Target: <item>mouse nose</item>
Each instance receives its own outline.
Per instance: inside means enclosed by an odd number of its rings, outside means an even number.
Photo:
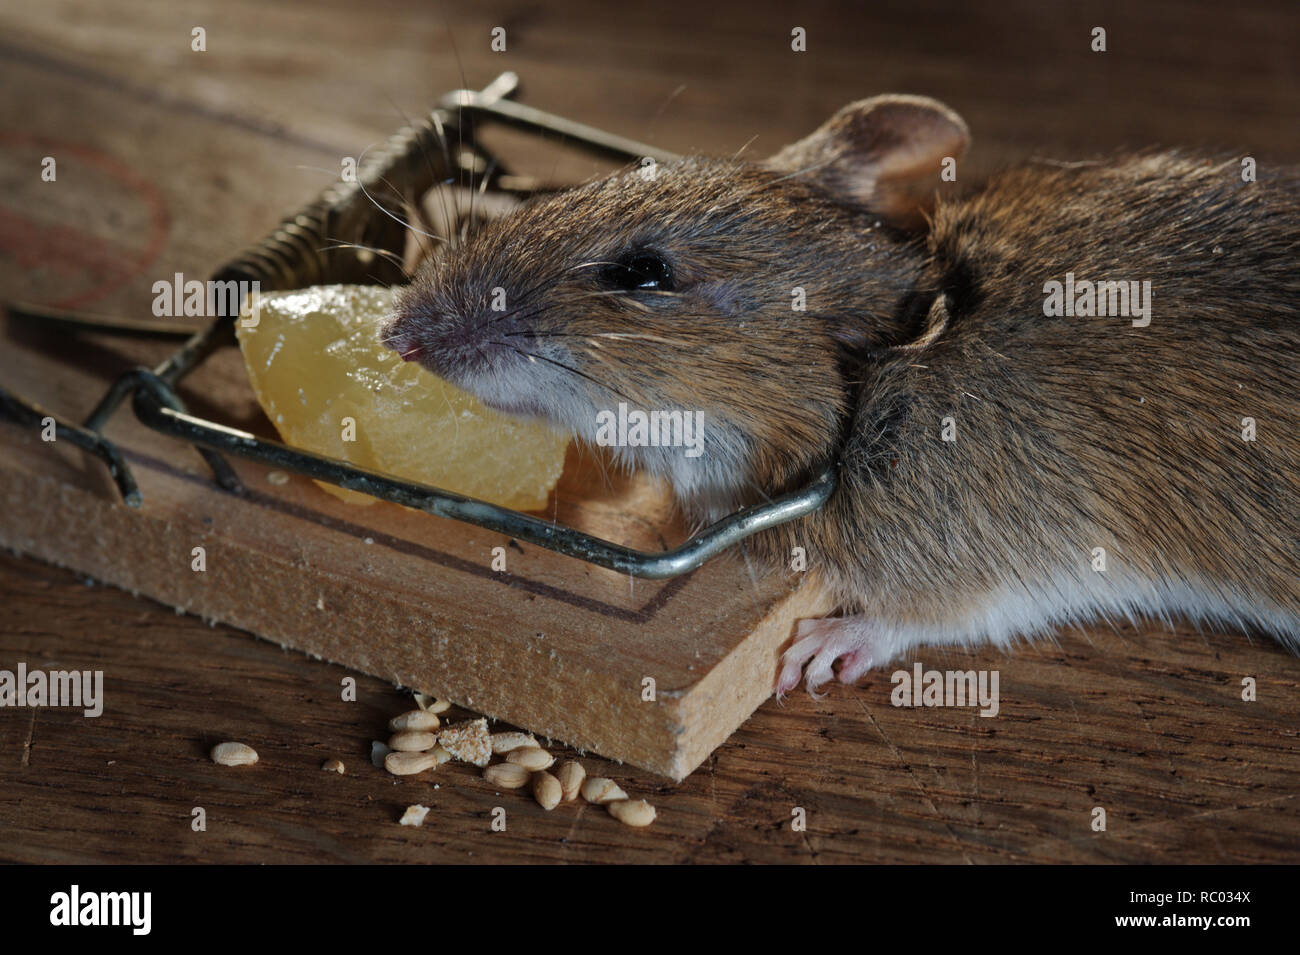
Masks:
[[[403,361],[421,361],[425,355],[425,350],[423,345],[417,341],[413,333],[398,319],[392,323],[383,335],[383,343],[390,349],[396,352]]]
[[[503,313],[489,310],[486,303],[476,300],[469,294],[445,283],[432,293],[426,288],[397,302],[384,335],[385,344],[407,362],[414,362],[452,383],[468,381],[484,374],[496,374],[519,354],[518,339],[527,326],[520,311]]]
[[[401,360],[408,362],[420,362],[424,360],[426,356],[425,350],[422,346],[415,344],[402,345],[396,349]]]

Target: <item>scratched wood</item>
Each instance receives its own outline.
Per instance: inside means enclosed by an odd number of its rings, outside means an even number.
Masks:
[[[544,812],[521,793],[494,793],[466,767],[445,767],[429,779],[397,780],[368,765],[369,743],[405,702],[389,680],[358,676],[358,702],[340,700],[340,680],[353,673],[25,558],[0,557],[0,665],[106,670],[106,714],[92,721],[62,710],[0,709],[0,858],[24,861],[287,861],[1294,862],[1300,855],[1297,661],[1264,639],[1161,628],[1098,628],[1014,652],[922,651],[927,667],[998,670],[1002,708],[989,720],[968,709],[895,709],[887,671],[813,701],[804,694],[766,703],[683,784],[588,755],[584,761],[660,807],[652,829],[632,832],[590,806]],[[976,134],[970,174],[1031,153],[1073,159],[1156,142],[1219,145],[1271,162],[1300,160],[1293,4],[1235,4],[1229,17],[1213,4],[1003,4],[997,13],[961,4],[914,3],[883,11],[820,6],[796,14],[731,2],[696,8],[478,4],[463,10],[413,3],[235,3],[57,3],[0,10],[0,197],[0,276],[6,297],[69,302],[110,313],[146,314],[151,281],[176,271],[204,273],[313,195],[337,167],[448,89],[513,68],[524,78],[527,102],[679,151],[770,153],[849,99],[891,89],[934,94],[963,112]],[[83,413],[86,383],[163,356],[167,347],[94,338],[67,344],[60,362],[23,362],[21,379],[55,408]],[[54,451],[65,498],[107,496],[103,478],[80,456]],[[514,162],[523,171],[577,179],[600,170],[587,159],[541,149]],[[205,759],[209,745],[227,737],[253,743],[264,759],[249,771],[220,770]],[[3,424],[5,474],[28,473],[38,451]],[[597,597],[612,608],[645,608],[663,584],[616,596],[597,578]],[[3,528],[58,527],[58,515],[25,513],[10,499]],[[8,328],[5,349],[51,350],[62,342]],[[424,830],[398,828],[394,821],[412,801],[434,809]],[[253,408],[220,406],[189,390],[195,410],[254,421]],[[202,493],[185,474],[153,476],[158,494]],[[41,156],[63,155],[57,188],[34,177]],[[684,618],[658,638],[686,642],[701,623]],[[809,30],[809,53],[791,55],[787,37],[796,24]],[[1108,28],[1109,53],[1086,52],[1092,26]],[[487,31],[505,25],[509,52],[489,53]],[[207,28],[209,52],[189,52],[190,29]],[[381,562],[382,537],[348,552]],[[507,832],[488,832],[492,807],[508,810]],[[530,143],[502,132],[498,148],[513,156]],[[329,755],[347,762],[343,778],[318,770]],[[208,810],[208,832],[189,830],[194,806]],[[1108,810],[1107,832],[1089,828],[1095,806]],[[1245,676],[1258,681],[1258,701],[1240,700]],[[791,831],[795,809],[807,811],[807,832]],[[318,504],[294,483],[289,502]]]

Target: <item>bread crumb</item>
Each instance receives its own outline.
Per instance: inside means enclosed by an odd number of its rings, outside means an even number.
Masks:
[[[476,720],[450,726],[437,735],[437,743],[455,758],[482,768],[490,764],[492,753],[492,745],[486,718]]]
[[[403,815],[399,821],[399,825],[417,827],[422,826],[430,808],[419,804],[415,804],[407,807]]]

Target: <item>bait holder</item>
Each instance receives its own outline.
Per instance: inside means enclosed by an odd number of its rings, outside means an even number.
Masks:
[[[102,459],[127,505],[140,508],[143,498],[121,451],[102,434],[107,421],[129,396],[136,418],[151,429],[193,445],[209,467],[218,486],[231,493],[242,493],[241,481],[222,455],[235,455],[381,499],[484,528],[600,566],[642,578],[661,579],[684,574],[752,534],[796,519],[819,509],[836,489],[837,469],[833,465],[802,489],[731,514],[696,533],[681,545],[661,552],[639,551],[538,517],[375,471],[256,436],[190,414],[176,392],[177,384],[217,349],[236,345],[233,315],[219,317],[198,333],[181,332],[167,322],[101,318],[32,306],[10,305],[7,312],[19,318],[59,322],[71,329],[156,337],[188,336],[182,347],[154,369],[139,367],[116,379],[87,418],[78,425],[0,387],[0,413],[22,424],[35,425],[53,418],[56,436]],[[455,183],[523,198],[554,188],[513,174],[473,141],[475,124],[489,120],[557,140],[602,157],[626,161],[671,161],[673,154],[514,102],[519,78],[505,72],[481,91],[460,90],[447,94],[425,118],[402,128],[360,164],[354,181],[339,181],[211,277],[213,281],[258,282],[265,292],[337,283],[395,284],[404,278],[400,267],[372,250],[379,248],[399,257],[406,241],[401,198],[422,196],[432,187]]]

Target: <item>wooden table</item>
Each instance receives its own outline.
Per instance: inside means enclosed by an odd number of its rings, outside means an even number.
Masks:
[[[430,779],[398,780],[369,765],[369,743],[407,702],[383,681],[359,676],[356,703],[340,699],[346,671],[29,560],[0,555],[0,667],[112,669],[105,715],[95,720],[57,709],[0,709],[0,858],[24,861],[298,861],[1279,862],[1300,859],[1299,662],[1264,638],[1123,627],[1071,634],[1015,652],[924,651],[927,667],[999,670],[1002,712],[993,720],[962,708],[895,709],[888,671],[815,701],[802,693],[766,705],[682,785],[591,758],[585,762],[660,808],[653,828],[633,831],[582,803],[546,813],[521,793],[496,794],[467,767],[446,766]],[[1079,159],[1127,145],[1214,145],[1270,163],[1300,161],[1295,4],[1079,4],[901,4],[867,11],[822,4],[797,14],[733,0],[707,5],[511,4],[439,5],[411,2],[79,2],[14,5],[1,12],[0,265],[5,297],[71,304],[107,313],[148,315],[149,277],[211,270],[336,176],[339,160],[374,144],[445,91],[517,70],[529,103],[676,151],[772,153],[848,100],[886,90],[934,94],[962,112],[976,134],[969,174],[1030,154]],[[101,177],[50,189],[29,160],[45,144],[95,158]],[[515,162],[521,171],[577,178],[599,171],[592,161],[547,150]],[[222,738],[253,743],[263,760],[248,771],[214,767],[205,754]],[[398,827],[401,809],[417,801],[433,808],[423,829]],[[72,360],[113,363],[113,349],[100,344]],[[790,52],[790,30],[808,30],[808,53]],[[1092,27],[1107,28],[1107,53],[1090,52]],[[490,30],[505,27],[507,51],[490,51]],[[348,764],[343,777],[318,768],[332,755]],[[1241,700],[1242,678],[1257,680],[1258,701]],[[1092,831],[1093,808],[1107,809],[1107,831]],[[193,808],[206,810],[207,831],[191,830]],[[206,30],[206,52],[191,50],[193,28]],[[490,830],[496,806],[506,809],[506,831]],[[501,151],[528,142],[498,133]],[[790,825],[802,808],[807,830]]]

